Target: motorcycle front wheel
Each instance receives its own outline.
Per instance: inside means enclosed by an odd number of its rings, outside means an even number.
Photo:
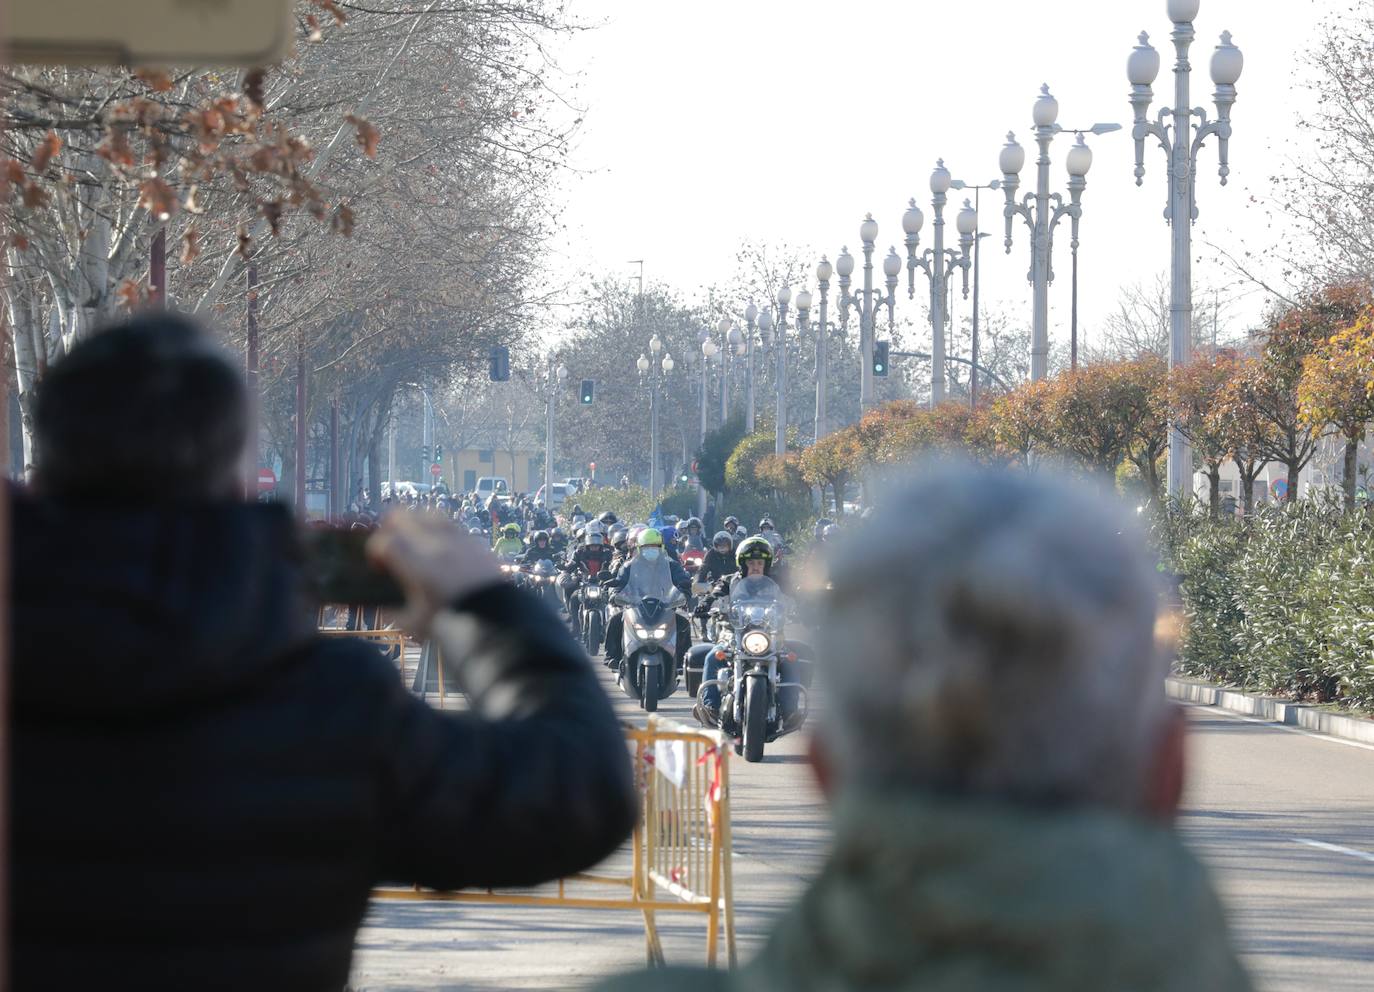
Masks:
[[[747,762],[756,763],[762,760],[764,752],[768,698],[768,686],[765,679],[758,677],[747,679],[743,732],[743,754]]]
[[[641,706],[645,712],[652,713],[657,711],[659,696],[659,677],[657,667],[648,665],[641,662],[639,677],[639,682]]]

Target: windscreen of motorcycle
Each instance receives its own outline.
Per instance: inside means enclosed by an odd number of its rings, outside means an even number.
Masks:
[[[629,566],[628,580],[621,594],[636,601],[648,598],[655,598],[666,602],[671,598],[674,590],[670,561],[667,555],[663,553],[657,561],[649,562],[638,554]]]
[[[729,591],[730,605],[741,623],[775,627],[780,626],[780,606],[783,594],[776,582],[767,576],[755,576],[734,578]]]

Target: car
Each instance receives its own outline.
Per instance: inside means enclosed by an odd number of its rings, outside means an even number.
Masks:
[[[587,480],[579,477],[574,477],[563,480],[565,484],[569,487],[572,492],[580,493],[587,488]]]
[[[574,490],[565,483],[556,482],[551,485],[553,495],[545,501],[545,488],[541,485],[535,496],[535,503],[545,502],[549,509],[556,509],[562,506]]]
[[[486,498],[497,493],[509,494],[510,490],[509,481],[503,477],[481,477],[477,479],[475,492],[479,497]]]

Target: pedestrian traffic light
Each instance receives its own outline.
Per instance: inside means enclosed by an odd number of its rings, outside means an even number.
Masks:
[[[509,348],[504,346],[497,346],[492,348],[490,356],[490,381],[510,381],[510,365]]]
[[[591,405],[594,400],[594,380],[584,378],[581,382],[580,401],[582,405]]]
[[[888,376],[890,343],[886,341],[877,341],[874,346],[873,367],[872,371],[875,376]]]

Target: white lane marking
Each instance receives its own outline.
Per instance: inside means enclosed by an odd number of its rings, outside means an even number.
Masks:
[[[1321,741],[1374,752],[1374,745],[1331,736],[1258,718],[1251,717],[1233,712],[1216,705],[1182,702],[1183,705],[1210,712],[1237,720],[1307,737]]]
[[[1304,838],[1294,838],[1295,843],[1317,849],[1349,856],[1374,863],[1374,854],[1355,849]]]

